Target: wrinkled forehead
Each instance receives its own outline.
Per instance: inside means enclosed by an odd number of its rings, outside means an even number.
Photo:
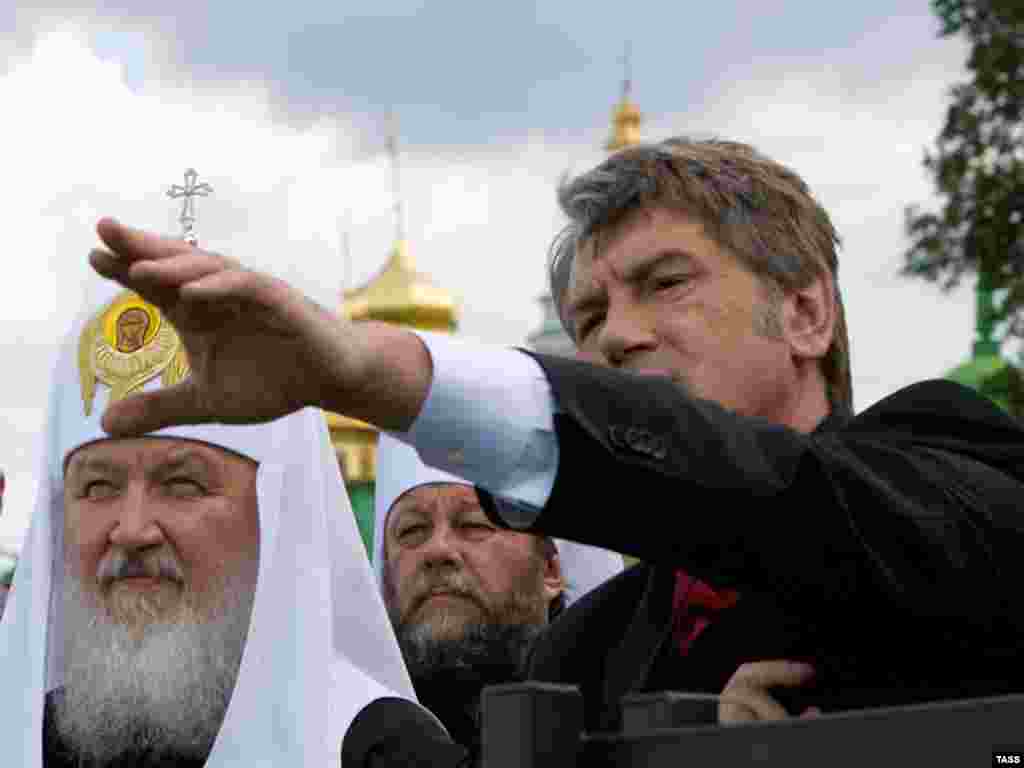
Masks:
[[[407,490],[398,497],[387,512],[387,525],[409,514],[429,514],[439,511],[449,513],[457,511],[480,510],[479,501],[473,486],[463,483],[443,482],[421,484]]]
[[[568,296],[587,288],[592,276],[592,270],[595,262],[604,259],[613,246],[628,237],[632,240],[645,238],[656,234],[659,216],[663,216],[667,210],[660,207],[642,207],[629,210],[610,222],[585,233],[579,238],[573,253],[573,257],[565,266],[567,279],[566,283]]]

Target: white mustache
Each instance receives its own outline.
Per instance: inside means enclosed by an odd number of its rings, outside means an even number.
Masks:
[[[181,568],[176,559],[170,552],[164,551],[141,557],[126,553],[122,550],[113,550],[101,563],[98,569],[97,577],[100,584],[105,586],[116,579],[138,577],[163,578],[180,583],[184,583],[184,576]]]

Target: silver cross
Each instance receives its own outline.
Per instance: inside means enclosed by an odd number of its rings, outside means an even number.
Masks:
[[[205,183],[197,184],[198,174],[194,169],[190,168],[185,171],[184,178],[184,185],[173,185],[167,193],[172,199],[183,198],[182,210],[179,219],[182,229],[182,238],[191,245],[196,245],[198,240],[194,230],[194,224],[196,219],[194,198],[198,196],[207,196],[213,191],[209,184]]]

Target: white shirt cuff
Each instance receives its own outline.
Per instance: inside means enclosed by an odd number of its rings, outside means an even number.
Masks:
[[[502,510],[507,525],[523,529],[534,522],[550,496],[558,467],[558,446],[552,421],[556,406],[551,388],[539,364],[529,356],[515,350],[478,344],[436,333],[416,332],[427,348],[433,362],[433,376],[430,391],[422,409],[409,432],[392,434],[415,449],[424,463],[484,488],[494,495],[517,503]]]

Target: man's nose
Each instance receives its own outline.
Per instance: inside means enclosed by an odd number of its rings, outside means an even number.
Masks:
[[[109,536],[111,544],[130,550],[146,549],[162,544],[165,539],[155,513],[155,508],[143,487],[130,487],[120,497],[118,506],[116,523]]]
[[[642,309],[632,304],[614,304],[608,308],[604,323],[601,328],[598,343],[598,349],[605,362],[614,367],[621,367],[627,364],[631,357],[638,353],[651,351],[656,344],[651,324]]]
[[[463,563],[463,553],[461,547],[461,542],[455,530],[450,526],[436,526],[433,530],[423,549],[424,563],[429,566],[448,565],[460,568]]]

